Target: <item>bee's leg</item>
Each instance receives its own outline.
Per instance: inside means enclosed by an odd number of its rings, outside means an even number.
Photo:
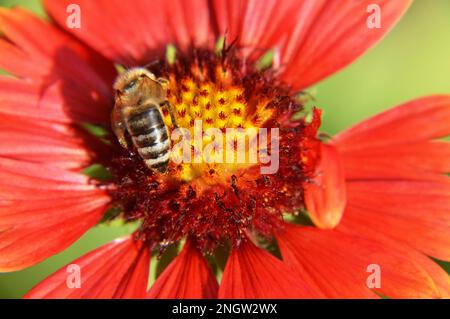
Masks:
[[[169,86],[169,80],[163,77],[158,77],[156,81],[165,89],[167,89]]]
[[[171,118],[171,120],[175,128],[179,128],[178,127],[174,114],[174,111],[172,106],[168,100],[166,100],[160,105],[167,107],[169,114]]]
[[[121,146],[127,149],[130,147],[130,146],[127,139],[125,135],[126,131],[126,125],[123,119],[122,113],[119,108],[115,107],[114,107],[113,111],[111,114],[111,127],[119,142]]]
[[[175,128],[179,128],[178,127],[174,114],[174,111],[172,106],[168,100],[165,100],[165,101],[161,103],[161,107],[166,106],[169,112],[171,119],[172,122]],[[169,86],[169,80],[163,77],[159,77],[157,80],[157,81],[161,86],[164,90],[167,90]]]

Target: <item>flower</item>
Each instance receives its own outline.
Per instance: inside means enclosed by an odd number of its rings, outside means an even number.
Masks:
[[[0,77],[1,144],[0,149],[0,271],[13,271],[29,267],[68,247],[103,218],[108,207],[120,208],[120,218],[142,222],[137,232],[103,246],[70,263],[80,268],[80,289],[69,288],[66,266],[29,291],[27,298],[302,298],[345,297],[372,298],[380,294],[391,297],[449,297],[449,276],[426,255],[448,261],[449,217],[448,143],[435,140],[450,134],[450,96],[434,96],[413,101],[367,120],[323,143],[317,136],[321,113],[316,108],[310,122],[303,116],[295,121],[292,116],[303,110],[294,94],[346,66],[379,40],[401,16],[411,1],[283,1],[135,1],[132,7],[120,1],[77,1],[81,9],[81,28],[70,29],[66,24],[69,1],[43,1],[55,23],[47,23],[21,9],[1,10],[0,67],[13,75]],[[168,99],[175,109],[177,123],[194,131],[197,118],[211,127],[276,128],[280,130],[279,171],[266,177],[259,172],[260,165],[243,165],[192,163],[170,164],[169,174],[153,174],[135,152],[121,148],[112,134],[107,134],[114,95],[112,84],[117,75],[114,63],[128,67],[148,65],[151,71],[168,79]],[[151,253],[163,253],[167,245],[185,242],[181,251],[147,291]],[[208,259],[229,244],[231,248],[219,286]],[[378,4],[383,12],[383,28],[367,29],[368,4]],[[93,164],[103,164],[114,177],[101,181],[90,178],[82,171]],[[367,282],[369,264],[382,268],[382,285],[371,289]],[[273,68],[261,68],[256,64],[268,49],[274,49]],[[316,227],[297,223],[305,206]],[[165,56],[169,44],[176,48],[176,57]],[[168,128],[174,128],[169,114],[164,113]]]

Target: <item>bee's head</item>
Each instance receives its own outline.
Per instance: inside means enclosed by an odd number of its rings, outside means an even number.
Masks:
[[[147,96],[152,85],[160,85],[157,80],[154,74],[147,70],[143,68],[134,68],[124,72],[118,76],[115,82],[113,87],[115,91],[116,98],[121,100],[122,105],[126,106],[130,106],[139,104],[139,101]]]

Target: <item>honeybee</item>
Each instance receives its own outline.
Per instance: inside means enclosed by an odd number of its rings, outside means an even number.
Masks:
[[[176,128],[176,124],[171,105],[167,99],[168,80],[164,78],[158,78],[151,72],[143,68],[133,68],[124,72],[117,77],[113,87],[115,91],[115,104],[111,116],[111,123],[112,129],[122,147],[128,149],[131,147],[130,142],[130,138],[127,138],[126,133],[131,137],[131,141],[148,168],[159,173],[166,173],[170,154],[170,142],[168,129],[163,119],[162,107],[167,107],[173,123]]]

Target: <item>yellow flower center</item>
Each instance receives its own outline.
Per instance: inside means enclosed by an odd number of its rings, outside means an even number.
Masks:
[[[182,134],[189,141],[191,161],[180,163],[185,151],[182,146],[181,140],[171,142],[180,146],[172,145],[172,160],[179,163],[176,167],[176,173],[181,180],[186,182],[196,180],[197,183],[212,185],[222,182],[229,183],[231,176],[240,169],[255,165],[254,158],[250,158],[249,151],[259,128],[273,116],[274,110],[271,106],[271,97],[262,95],[250,96],[243,86],[234,79],[232,73],[220,65],[216,65],[214,71],[214,76],[212,80],[206,69],[196,66],[191,68],[189,75],[180,78],[174,73],[169,74],[168,99],[174,111],[174,117],[178,128],[187,130]],[[164,114],[166,123],[172,133],[175,127],[167,110]],[[242,141],[245,145],[245,154],[242,154]]]

